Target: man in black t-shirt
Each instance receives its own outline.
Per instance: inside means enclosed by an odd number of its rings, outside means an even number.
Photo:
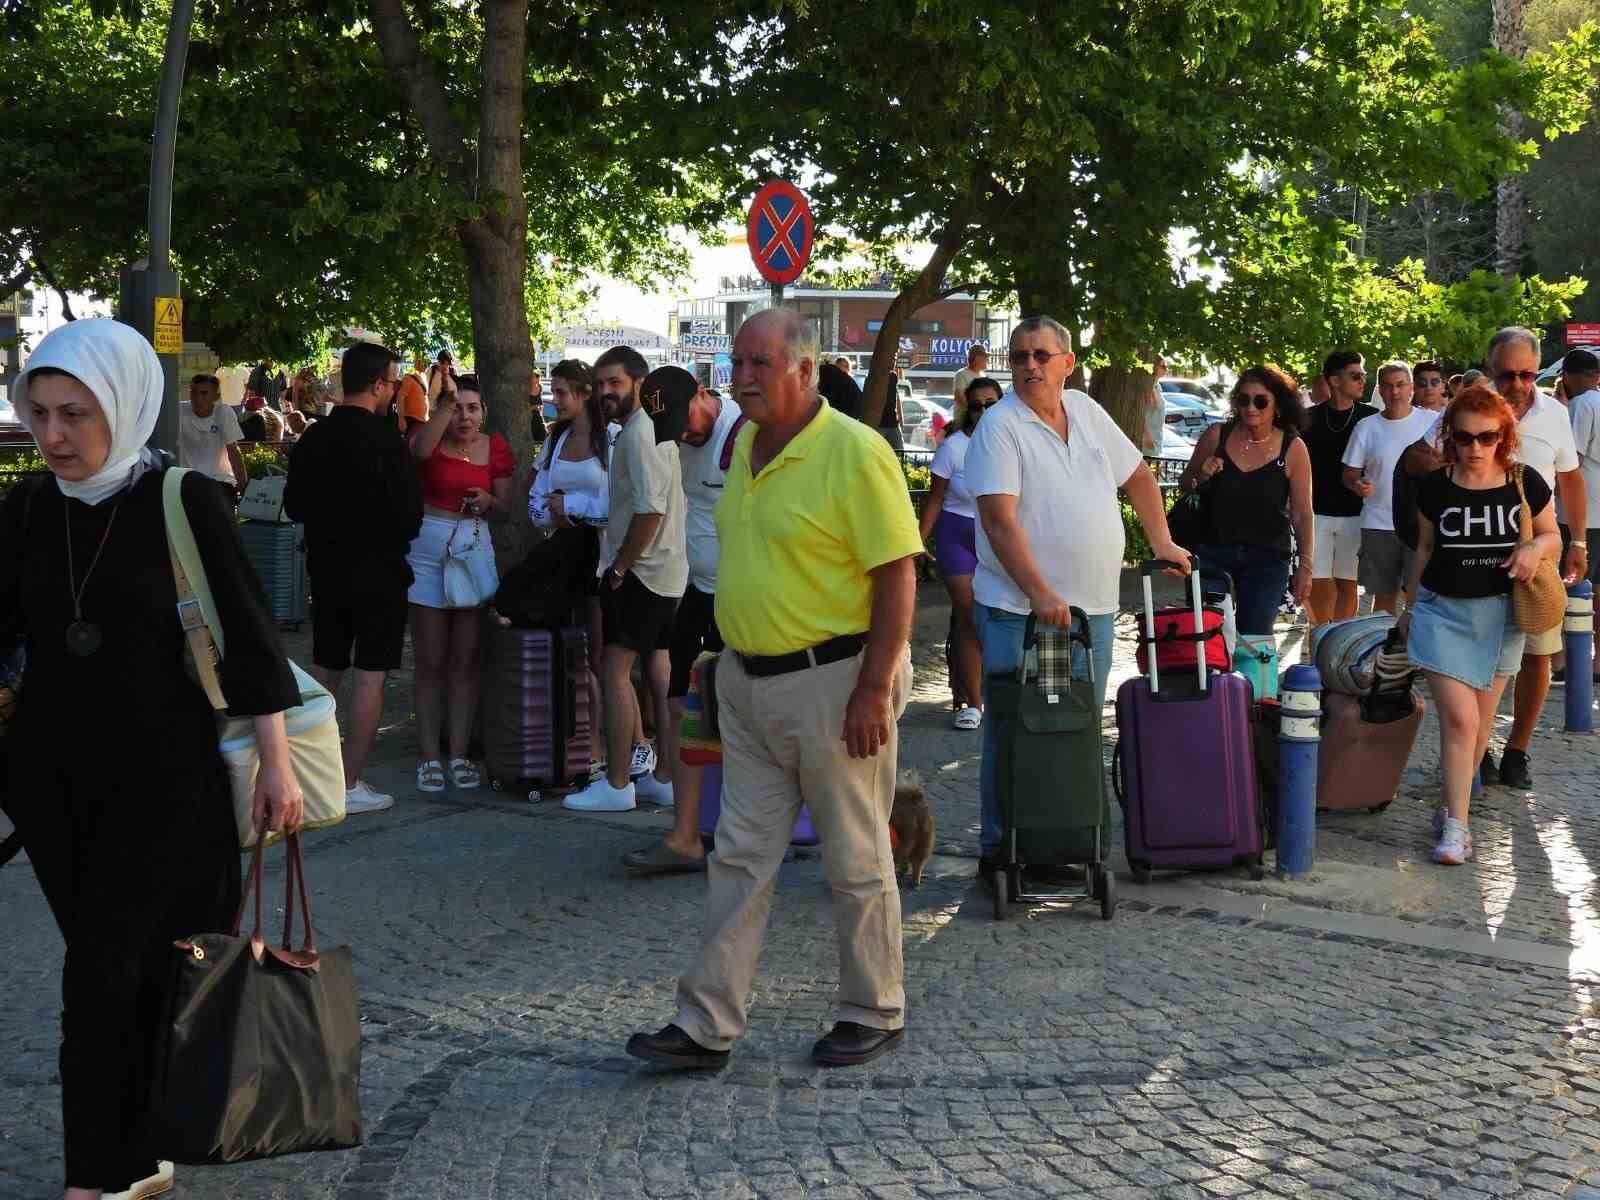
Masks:
[[[1321,374],[1331,399],[1309,409],[1304,438],[1312,469],[1314,528],[1313,582],[1308,607],[1313,625],[1355,616],[1357,602],[1356,578],[1361,536],[1362,499],[1342,484],[1343,458],[1355,424],[1378,413],[1376,407],[1360,402],[1366,380],[1363,357],[1355,351],[1335,351],[1326,358]]]

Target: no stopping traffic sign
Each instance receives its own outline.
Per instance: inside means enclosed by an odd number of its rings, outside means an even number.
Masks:
[[[811,210],[805,196],[793,185],[785,181],[771,181],[761,188],[751,205],[747,220],[747,240],[754,264],[762,277],[770,283],[780,285],[791,283],[801,275],[809,260],[815,233]]]

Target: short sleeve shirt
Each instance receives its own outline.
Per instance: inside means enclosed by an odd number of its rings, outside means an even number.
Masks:
[[[1441,468],[1424,477],[1417,491],[1417,510],[1434,525],[1434,549],[1420,581],[1423,586],[1445,597],[1474,598],[1509,594],[1512,582],[1502,566],[1520,539],[1520,501],[1515,483],[1509,480],[1497,489],[1465,490],[1450,478],[1450,468]],[[1525,471],[1523,481],[1531,512],[1536,516],[1550,503],[1551,489],[1535,471]]]
[[[1392,532],[1395,528],[1393,509],[1393,476],[1396,464],[1407,449],[1431,430],[1438,420],[1438,414],[1426,409],[1414,409],[1404,417],[1392,420],[1380,413],[1359,423],[1350,439],[1342,460],[1344,466],[1361,469],[1374,490],[1361,507],[1361,528]]]
[[[427,392],[426,387],[416,374],[408,373],[401,382],[397,407],[400,415],[404,420],[426,422],[429,417]]]
[[[1142,463],[1142,454],[1098,403],[1082,392],[1068,388],[1063,394],[1069,433],[1065,440],[1013,392],[985,413],[974,434],[964,463],[968,488],[975,498],[996,494],[1017,496],[1017,516],[1036,563],[1053,592],[1091,616],[1114,612],[1119,604],[1119,578],[1126,545],[1117,491]],[[974,584],[977,601],[1019,615],[1030,611],[1030,601],[1001,565],[980,520],[976,529],[977,565]]]
[[[230,406],[217,401],[209,417],[200,418],[194,414],[191,401],[180,404],[179,441],[179,465],[194,469],[219,482],[236,483],[226,447],[244,439],[237,416]]]
[[[922,553],[923,547],[902,469],[890,445],[873,430],[831,408],[824,399],[816,415],[758,475],[751,475],[751,454],[756,428],[749,422],[740,430],[715,516],[721,552],[715,606],[717,626],[727,646],[749,655],[781,655],[869,629],[872,603],[871,570]]]
[[[656,444],[653,421],[638,407],[623,425],[613,450],[609,474],[609,514],[600,569],[608,569],[622,549],[634,515],[659,513],[663,518],[654,538],[631,569],[641,583],[657,595],[675,599],[685,594],[688,578],[685,538],[685,503],[676,441]]]
[[[1594,389],[1574,397],[1569,401],[1568,408],[1576,450],[1585,485],[1588,529],[1600,529],[1600,389]]]
[[[1572,425],[1567,410],[1558,400],[1542,391],[1536,391],[1534,401],[1518,423],[1519,443],[1518,460],[1538,472],[1550,488],[1554,488],[1556,474],[1579,469]]]
[[[942,510],[962,517],[976,518],[975,500],[968,486],[963,467],[970,444],[970,436],[961,430],[948,435],[941,444],[931,464],[931,474],[948,481]]]
[[[725,489],[724,448],[742,412],[731,399],[725,399],[709,436],[703,447],[681,444],[678,448],[686,506],[686,543],[690,583],[703,595],[715,594],[720,554],[715,521],[715,509]]]

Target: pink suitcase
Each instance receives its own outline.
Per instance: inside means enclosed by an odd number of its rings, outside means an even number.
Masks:
[[[1126,853],[1136,882],[1147,882],[1152,870],[1249,867],[1255,879],[1263,874],[1264,820],[1251,732],[1253,692],[1250,682],[1241,674],[1208,672],[1204,656],[1198,656],[1195,678],[1163,679],[1159,664],[1152,661],[1150,675],[1128,680],[1119,688],[1116,703],[1118,741],[1113,761],[1113,784],[1124,809]],[[1150,575],[1168,564],[1149,561],[1143,565],[1145,639],[1156,638]],[[1199,621],[1202,601],[1199,573],[1190,575],[1195,621]]]
[[[1413,693],[1415,707],[1410,716],[1377,724],[1363,717],[1361,698],[1326,691],[1323,696],[1323,716],[1318,753],[1317,808],[1324,810],[1365,809],[1374,813],[1384,811],[1395,799],[1405,769],[1417,739],[1426,710],[1424,699]]]

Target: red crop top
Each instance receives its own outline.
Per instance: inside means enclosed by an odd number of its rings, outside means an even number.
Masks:
[[[430,457],[417,463],[424,505],[450,512],[462,512],[466,492],[474,487],[489,490],[494,480],[511,476],[515,469],[514,454],[504,438],[497,434],[491,435],[489,462],[483,466],[444,454],[441,447],[436,447]]]

